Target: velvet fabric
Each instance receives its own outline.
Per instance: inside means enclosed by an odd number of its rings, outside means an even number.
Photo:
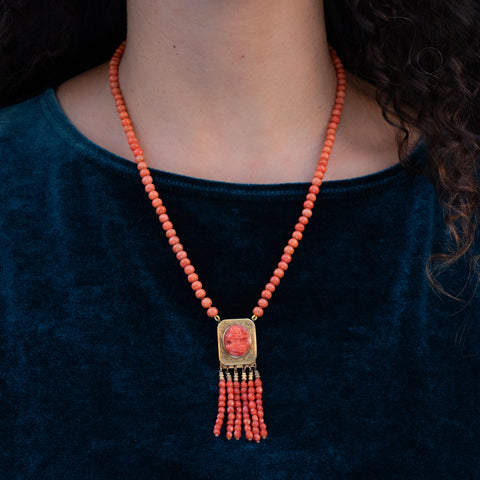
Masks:
[[[258,363],[264,384],[264,410],[270,437],[258,444],[213,437],[217,400],[218,362],[215,321],[206,316],[171,251],[141,183],[134,163],[111,154],[84,137],[67,119],[51,89],[44,94],[0,111],[0,319],[1,427],[0,478],[12,480],[185,479],[480,479],[480,296],[473,281],[462,292],[463,303],[433,293],[425,274],[425,262],[431,253],[444,250],[448,241],[435,191],[425,177],[409,174],[399,165],[376,174],[349,180],[326,182],[321,189],[312,220],[286,274],[263,318],[257,321]],[[248,317],[282,252],[299,214],[307,184],[249,185],[214,182],[154,170],[153,177],[181,239],[207,291],[224,318]],[[463,261],[439,278],[450,293],[459,294],[470,273]],[[413,154],[420,163],[426,156],[423,142]]]

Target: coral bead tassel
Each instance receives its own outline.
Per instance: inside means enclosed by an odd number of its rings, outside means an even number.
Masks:
[[[220,370],[219,375],[219,391],[218,406],[218,410],[216,422],[214,428],[214,434],[217,438],[220,435],[225,415],[226,407],[225,409],[226,403],[226,385],[224,377],[222,370]]]
[[[267,436],[267,430],[266,425],[264,421],[263,404],[263,387],[259,372],[256,369],[255,374],[255,389],[256,395],[257,413],[260,431],[260,435],[264,440]]]
[[[235,398],[232,378],[230,373],[228,371],[226,376],[227,380],[226,382],[227,394],[227,425],[226,438],[229,440],[233,438],[234,427],[235,417]]]
[[[248,402],[251,418],[251,430],[253,434],[253,438],[258,444],[261,440],[260,431],[260,426],[257,408],[256,397],[255,384],[252,370],[251,372],[250,370],[248,380]]]
[[[234,391],[235,411],[234,439],[238,440],[241,438],[242,430],[242,411],[241,392],[241,388],[238,375],[238,371],[236,369],[234,373],[233,387]]]

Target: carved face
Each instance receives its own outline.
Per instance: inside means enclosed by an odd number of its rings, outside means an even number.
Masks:
[[[227,329],[224,334],[224,342],[225,350],[232,356],[238,358],[244,356],[248,352],[250,348],[251,342],[250,336],[246,328],[240,325],[233,325]]]

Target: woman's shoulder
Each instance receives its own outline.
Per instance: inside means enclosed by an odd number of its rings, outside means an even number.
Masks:
[[[38,121],[44,116],[45,100],[53,90],[48,89],[43,92],[26,100],[0,108],[0,134],[2,138],[11,133],[19,132],[19,130],[32,131]]]
[[[55,93],[50,88],[38,95],[18,103],[4,107],[0,109],[0,157],[3,163],[13,154],[17,158],[31,155],[34,151],[39,152],[50,144],[55,137],[55,133],[48,113],[50,98]]]

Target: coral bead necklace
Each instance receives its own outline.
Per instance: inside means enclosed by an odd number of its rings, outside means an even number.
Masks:
[[[154,184],[142,150],[135,135],[119,84],[118,68],[126,46],[125,40],[118,48],[111,59],[109,77],[111,90],[124,131],[138,169],[145,190],[155,210],[172,250],[185,273],[196,298],[199,299],[207,315],[218,322],[217,333],[220,365],[219,378],[219,391],[217,417],[213,432],[215,436],[219,436],[226,417],[226,438],[240,439],[243,428],[246,439],[258,441],[267,437],[267,430],[264,418],[262,395],[263,391],[262,382],[256,366],[257,346],[256,340],[255,321],[263,315],[276,288],[284,276],[296,248],[298,247],[310,218],[325,173],[343,108],[346,88],[346,78],[342,63],[330,46],[330,53],[337,77],[336,97],[321,154],[304,202],[302,211],[272,276],[266,284],[256,305],[252,310],[251,318],[231,319],[221,320],[217,309],[207,294],[175,230],[172,222]]]

